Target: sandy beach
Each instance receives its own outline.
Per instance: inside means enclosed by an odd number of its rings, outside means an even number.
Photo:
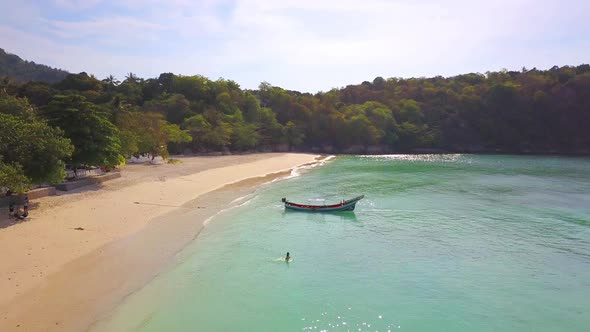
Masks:
[[[78,331],[87,329],[92,323],[103,317],[126,296],[140,288],[170,264],[175,254],[196,237],[203,227],[203,222],[225,208],[238,197],[251,193],[255,186],[285,174],[298,165],[314,162],[318,156],[306,154],[252,154],[254,155],[181,158],[181,164],[149,165],[126,165],[121,178],[107,182],[102,185],[82,188],[76,191],[34,201],[30,220],[6,227],[6,223],[0,223],[0,325],[0,331]]]

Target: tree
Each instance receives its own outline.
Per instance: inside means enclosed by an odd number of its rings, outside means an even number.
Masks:
[[[179,125],[175,124],[171,124],[165,121],[162,124],[165,135],[164,139],[165,145],[161,145],[160,148],[164,147],[162,152],[159,154],[164,158],[168,158],[169,154],[168,150],[171,145],[180,146],[185,143],[189,143],[192,141],[192,137],[190,135],[187,131],[181,129]]]
[[[23,174],[34,183],[58,183],[65,177],[64,166],[64,160],[69,159],[73,151],[73,147],[68,139],[64,138],[63,131],[49,126],[46,122],[39,120],[28,120],[12,115],[0,114],[0,154],[3,162],[11,167],[17,167],[12,172],[18,171],[21,166]]]
[[[259,141],[260,137],[256,130],[258,128],[254,125],[241,122],[234,124],[232,129],[231,146],[237,150],[245,150],[255,148]]]
[[[218,109],[222,112],[227,115],[231,115],[237,112],[238,108],[231,96],[228,92],[223,92],[219,94],[218,94],[216,98],[217,109]]]
[[[399,129],[400,147],[403,149],[410,149],[420,147],[420,139],[422,135],[424,128],[420,126],[410,122],[404,122]]]
[[[373,81],[373,88],[376,90],[381,90],[385,88],[386,82],[384,78],[382,77],[376,77]]]
[[[259,132],[261,136],[261,141],[267,145],[282,143],[284,138],[283,126],[277,121],[275,113],[271,109],[267,108],[261,108],[259,114]]]
[[[169,93],[172,88],[173,81],[175,77],[176,76],[172,73],[161,73],[157,80],[158,84],[162,87],[162,92],[167,93]]]
[[[101,81],[97,80],[93,75],[89,76],[86,72],[82,72],[78,74],[70,74],[63,80],[55,85],[55,87],[61,90],[86,91],[90,90],[97,91],[102,91],[102,86]]]
[[[260,104],[257,98],[250,92],[246,92],[245,94],[243,112],[244,117],[247,122],[255,123],[259,121],[260,111]]]
[[[208,104],[213,104],[215,95],[211,94],[211,81],[204,77],[199,75],[194,76],[171,76],[170,93],[178,93],[184,95],[189,101],[203,101]],[[161,78],[165,80],[170,79],[169,76]]]
[[[35,115],[35,111],[26,98],[19,98],[0,92],[0,113],[9,114],[17,116],[26,119],[32,119]]]
[[[117,86],[121,83],[117,78],[112,75],[108,75],[105,79],[101,80],[106,83],[108,85],[113,87]]]
[[[125,77],[125,81],[129,83],[136,83],[138,82],[138,78],[137,75],[131,72],[129,72]]]
[[[121,130],[129,139],[135,148],[134,150],[137,155],[147,154],[152,156],[152,159],[158,156],[165,158],[169,157],[168,148],[168,143],[189,143],[192,139],[188,132],[181,130],[179,125],[171,124],[164,120],[162,115],[157,113],[129,112],[121,116],[120,121]]]
[[[399,115],[403,123],[404,122],[409,122],[415,124],[421,124],[424,116],[419,106],[415,100],[410,99],[406,99],[401,101],[401,105]]]
[[[214,126],[209,134],[206,138],[208,142],[210,142],[211,146],[216,149],[223,149],[231,144],[231,139],[233,132],[232,126],[228,123],[224,122],[220,122],[215,126]]]
[[[205,118],[202,114],[198,114],[191,117],[185,120],[182,127],[188,131],[192,138],[193,147],[197,150],[202,150],[208,148],[210,144],[207,139],[209,134],[212,130],[212,126]]]
[[[25,175],[21,165],[17,164],[12,164],[12,165],[3,163],[0,158],[0,189],[5,188],[15,193],[23,193],[27,191],[31,188],[31,180]]]
[[[305,136],[302,132],[301,129],[296,126],[294,122],[291,121],[287,122],[287,123],[284,128],[285,134],[284,134],[288,145],[290,150],[293,147],[299,146],[304,140]]]
[[[18,96],[21,97],[25,97],[33,104],[37,106],[43,106],[47,105],[52,98],[56,91],[49,84],[40,82],[29,82],[19,87]]]
[[[381,138],[381,134],[378,129],[373,126],[370,121],[366,116],[367,115],[361,113],[357,115],[352,116],[347,122],[348,131],[353,139],[353,144],[357,144],[370,145],[377,144]]]
[[[193,113],[190,109],[190,102],[181,94],[163,94],[159,99],[153,100],[145,103],[144,110],[148,112],[155,112],[163,114],[168,122],[176,124],[180,124]]]
[[[117,86],[115,90],[119,99],[123,100],[130,104],[137,105],[142,105],[144,98],[142,87],[141,85],[136,83],[134,78],[132,76],[132,80],[127,79]]]
[[[183,126],[190,134],[193,139],[193,145],[197,150],[220,149],[227,147],[231,144],[233,131],[232,127],[228,122],[218,121],[216,125],[212,124],[205,116],[199,114],[186,119]],[[240,141],[239,145],[242,145],[242,138],[239,132],[237,140]],[[248,143],[244,143],[244,145],[248,145]],[[249,129],[243,129],[246,131]]]
[[[392,146],[397,140],[396,129],[397,123],[393,117],[392,112],[387,106],[378,102],[370,101],[360,105],[352,105],[344,109],[346,114],[347,112],[352,121],[352,115],[361,115],[364,117],[356,117],[357,124],[361,127],[366,127],[363,134],[357,134],[364,137],[359,143],[370,144],[384,143]],[[356,128],[352,128],[353,132],[357,129]],[[368,120],[368,123],[364,120]]]
[[[125,162],[125,159],[121,153],[121,143],[118,130],[108,119],[108,113],[102,110],[94,104],[87,101],[83,96],[77,95],[57,95],[49,104],[42,114],[48,119],[50,124],[63,129],[66,135],[72,142],[75,148],[71,160],[74,165],[81,164],[107,166],[116,166]]]

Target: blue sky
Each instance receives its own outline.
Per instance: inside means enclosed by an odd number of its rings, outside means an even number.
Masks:
[[[523,67],[545,69],[557,65],[574,65],[590,62],[590,0],[497,0],[493,1],[461,0],[434,1],[430,0],[199,0],[0,0],[0,48],[29,60],[76,72],[85,71],[101,78],[112,74],[121,79],[129,71],[145,78],[156,77],[163,71],[186,75],[200,74],[215,80],[220,77],[234,80],[244,88],[255,88],[263,81],[289,89],[310,92],[324,91],[372,79],[377,76],[390,77],[452,76],[457,74],[501,69],[518,70]]]

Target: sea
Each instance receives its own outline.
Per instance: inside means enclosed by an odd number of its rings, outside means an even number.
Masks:
[[[208,222],[203,232],[175,258],[174,264],[139,291],[130,295],[107,317],[94,326],[93,331],[590,331],[590,158],[573,157],[448,154],[428,155],[339,156],[316,166],[297,169],[291,177],[260,186],[253,194],[241,198],[235,208],[224,211]],[[280,198],[296,202],[318,204],[337,202],[363,194],[354,212],[328,213],[286,212]],[[283,259],[288,251],[293,259],[288,263]]]

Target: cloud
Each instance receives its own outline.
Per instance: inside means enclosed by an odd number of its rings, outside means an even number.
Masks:
[[[73,11],[77,11],[89,9],[94,7],[100,4],[104,0],[54,0],[55,5],[61,9],[64,9]]]
[[[57,37],[62,39],[71,40],[85,40],[95,44],[118,45],[124,47],[130,44],[135,44],[148,41],[155,41],[159,38],[158,34],[166,28],[160,24],[149,22],[131,17],[115,16],[111,17],[81,21],[43,20],[48,27],[47,31]]]
[[[430,0],[354,0],[303,1],[299,0],[209,0],[201,1],[179,0],[57,0],[49,7],[29,2],[12,5],[0,4],[0,38],[7,41],[6,49],[31,59],[50,58],[42,53],[51,53],[51,64],[66,68],[83,68],[98,75],[115,74],[120,76],[131,70],[142,76],[155,76],[165,71],[187,74],[202,74],[215,78],[221,76],[235,80],[247,88],[253,88],[264,79],[291,89],[316,91],[371,79],[375,76],[418,76],[451,75],[465,72],[552,65],[576,64],[585,60],[583,55],[590,53],[587,36],[590,31],[590,24],[583,15],[590,10],[590,2],[572,1],[561,2],[524,0],[501,0],[485,2],[461,0],[438,1]],[[3,7],[12,6],[14,15],[2,15]]]

